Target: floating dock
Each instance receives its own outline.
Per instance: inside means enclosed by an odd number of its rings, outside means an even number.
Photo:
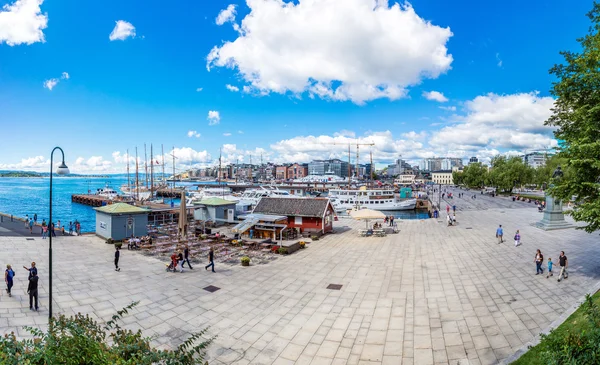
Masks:
[[[73,194],[72,197],[72,202],[81,204],[95,207],[99,207],[105,205],[111,204],[114,202],[108,198],[97,195],[83,194]]]

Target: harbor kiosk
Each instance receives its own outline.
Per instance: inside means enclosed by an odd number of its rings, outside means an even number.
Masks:
[[[116,203],[96,208],[96,235],[105,239],[122,240],[132,236],[143,236],[147,235],[148,214],[148,210],[125,203]]]
[[[214,197],[210,197],[194,203],[194,219],[198,221],[211,221],[217,223],[225,223],[223,222],[233,223],[235,220],[236,206],[236,202]]]

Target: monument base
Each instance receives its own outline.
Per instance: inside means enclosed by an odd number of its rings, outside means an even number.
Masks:
[[[560,201],[556,201],[550,196],[546,196],[546,208],[544,211],[544,216],[542,220],[531,225],[547,231],[550,230],[566,229],[575,227],[574,225],[566,221],[565,222],[564,214],[562,210],[562,204]]]

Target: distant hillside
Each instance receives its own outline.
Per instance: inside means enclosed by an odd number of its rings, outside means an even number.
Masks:
[[[32,171],[18,171],[0,170],[0,177],[9,177],[13,178],[16,177],[35,178],[48,177],[50,172],[45,172],[41,173]],[[103,178],[114,177],[119,175],[98,175],[76,174],[64,175],[67,177],[86,177]]]

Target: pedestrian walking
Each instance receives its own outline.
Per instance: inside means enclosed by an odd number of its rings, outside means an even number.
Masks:
[[[56,237],[55,230],[55,224],[52,222],[50,225],[51,233],[52,237]]]
[[[72,235],[73,231],[73,223],[71,222],[69,222],[68,231],[69,235]]]
[[[538,249],[535,256],[534,261],[536,264],[536,275],[541,274],[539,273],[543,274],[543,270],[542,266],[543,262],[543,256],[540,250]]]
[[[517,230],[515,235],[514,237],[515,247],[519,246],[521,244],[520,241],[521,237],[519,231],[520,230]]]
[[[184,252],[184,263],[187,263],[189,268],[192,269],[193,269],[189,261],[189,246],[187,245],[185,245]],[[182,263],[182,267],[183,269],[183,265]]]
[[[32,218],[30,218],[29,222],[29,226],[30,234],[32,234],[32,233],[34,222]]]
[[[548,261],[548,273],[546,277],[547,279],[549,276],[553,276],[552,267],[553,267],[553,263],[551,258],[549,258]]]
[[[118,265],[119,260],[120,256],[120,253],[119,246],[115,245],[115,252],[114,257],[115,271],[120,271],[120,269]]]
[[[395,218],[392,214],[390,217],[390,226],[392,226],[393,228],[394,224],[394,220]]]
[[[566,279],[568,278],[568,271],[567,273],[568,265],[568,261],[564,251],[561,251],[559,258],[560,274],[559,272],[558,282],[560,282],[563,278]]]
[[[29,294],[29,298],[30,310],[34,310],[37,311],[39,310],[38,301],[38,278],[37,273],[35,274],[29,278],[29,282],[27,292]]]
[[[28,277],[29,280],[33,275],[37,275],[38,272],[36,267],[36,263],[32,261],[30,269],[25,266],[22,267],[27,270],[29,272]]]
[[[452,210],[453,208],[453,213],[457,212],[456,211],[456,205],[453,205]]]
[[[7,286],[6,290],[10,298],[12,296],[11,291],[11,290],[13,286],[13,279],[15,274],[10,264],[8,264],[5,273],[5,281]]]
[[[37,214],[35,213],[33,217],[34,223],[37,223]]]
[[[25,222],[24,224],[25,228],[28,228],[29,226],[29,217],[27,214],[25,218]]]
[[[208,260],[209,258],[209,263],[206,267],[205,265],[205,270],[209,269],[208,268],[208,267],[212,267],[212,272],[215,272],[214,267],[214,249],[211,247],[209,251]]]
[[[76,221],[75,226],[76,224],[76,235],[79,236],[81,235],[81,226],[80,222]]]
[[[447,214],[448,216],[450,211],[450,207],[448,204],[446,207]]]
[[[183,273],[183,266],[184,258],[182,252],[180,251],[177,256],[177,263],[179,267],[180,271],[180,273]]]
[[[502,243],[503,241],[503,232],[502,225],[499,225],[496,232],[496,236],[498,240],[498,244]]]
[[[46,239],[48,232],[48,227],[46,225],[42,225],[42,239]]]

